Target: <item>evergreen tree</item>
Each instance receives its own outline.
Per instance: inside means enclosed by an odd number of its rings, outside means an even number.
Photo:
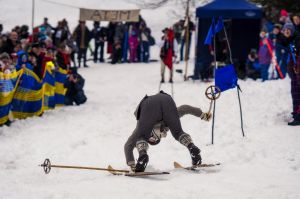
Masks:
[[[300,15],[300,1],[298,0],[249,0],[252,2],[262,5],[265,12],[267,18],[272,20],[273,21],[277,21],[280,14],[280,10],[283,9],[287,10],[291,15],[296,14]]]

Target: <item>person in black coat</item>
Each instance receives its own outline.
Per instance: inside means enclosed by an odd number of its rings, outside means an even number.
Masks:
[[[104,45],[106,38],[106,32],[105,28],[100,26],[100,22],[95,21],[94,24],[94,29],[92,31],[94,40],[95,40],[94,60],[95,64],[98,60],[98,50],[100,46],[100,57],[99,61],[102,62],[104,62]]]
[[[78,54],[78,60],[79,68],[81,65],[81,58],[83,58],[84,63],[84,67],[88,67],[86,63],[86,56],[89,43],[91,39],[91,33],[88,28],[85,24],[85,21],[79,21],[79,25],[76,28],[73,34],[73,37],[76,42],[78,49],[79,49]]]
[[[70,71],[70,73],[65,83],[64,82],[64,86],[67,90],[65,96],[65,105],[73,105],[74,101],[77,106],[86,102],[87,98],[84,93],[83,89],[85,81],[83,77],[77,73],[77,72],[76,68],[71,68]]]

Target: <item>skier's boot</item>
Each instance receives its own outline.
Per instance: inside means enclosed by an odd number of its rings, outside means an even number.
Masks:
[[[144,172],[146,167],[147,167],[147,166],[149,159],[148,155],[146,153],[141,155],[140,155],[137,161],[135,168],[135,172]]]
[[[192,165],[195,166],[201,165],[202,159],[200,153],[200,149],[192,143],[191,142],[188,146],[188,151],[189,149],[192,160]]]

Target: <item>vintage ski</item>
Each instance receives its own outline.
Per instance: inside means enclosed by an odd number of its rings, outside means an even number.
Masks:
[[[175,161],[174,164],[174,168],[179,169],[193,170],[197,170],[199,168],[207,168],[217,166],[218,166],[222,163],[207,164],[202,164],[198,166],[194,167],[196,166],[191,166],[185,167],[187,166],[182,166],[182,165]]]
[[[156,175],[160,175],[171,174],[168,172],[136,172],[136,173],[125,170],[121,172],[117,170],[115,170],[110,164],[108,167],[108,170],[111,174],[116,175],[122,175],[132,177],[147,176]]]

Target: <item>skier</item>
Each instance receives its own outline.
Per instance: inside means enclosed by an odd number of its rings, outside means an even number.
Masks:
[[[187,147],[190,153],[192,160],[192,164],[196,166],[201,164],[200,149],[194,144],[190,135],[184,132],[181,126],[180,118],[186,114],[191,114],[202,119],[202,120],[209,121],[211,117],[211,114],[202,112],[200,108],[193,107],[188,105],[183,105],[177,108],[175,103],[171,96],[161,91],[158,94],[144,97],[136,109],[135,114],[137,121],[137,125],[131,136],[130,136],[125,144],[124,148],[127,164],[133,172],[143,172],[148,164],[149,158],[148,153],[147,155],[148,144],[155,145],[159,143],[161,138],[166,137],[169,128],[173,137],[183,145]],[[139,153],[139,157],[136,165],[133,153],[134,147],[136,147]]]

